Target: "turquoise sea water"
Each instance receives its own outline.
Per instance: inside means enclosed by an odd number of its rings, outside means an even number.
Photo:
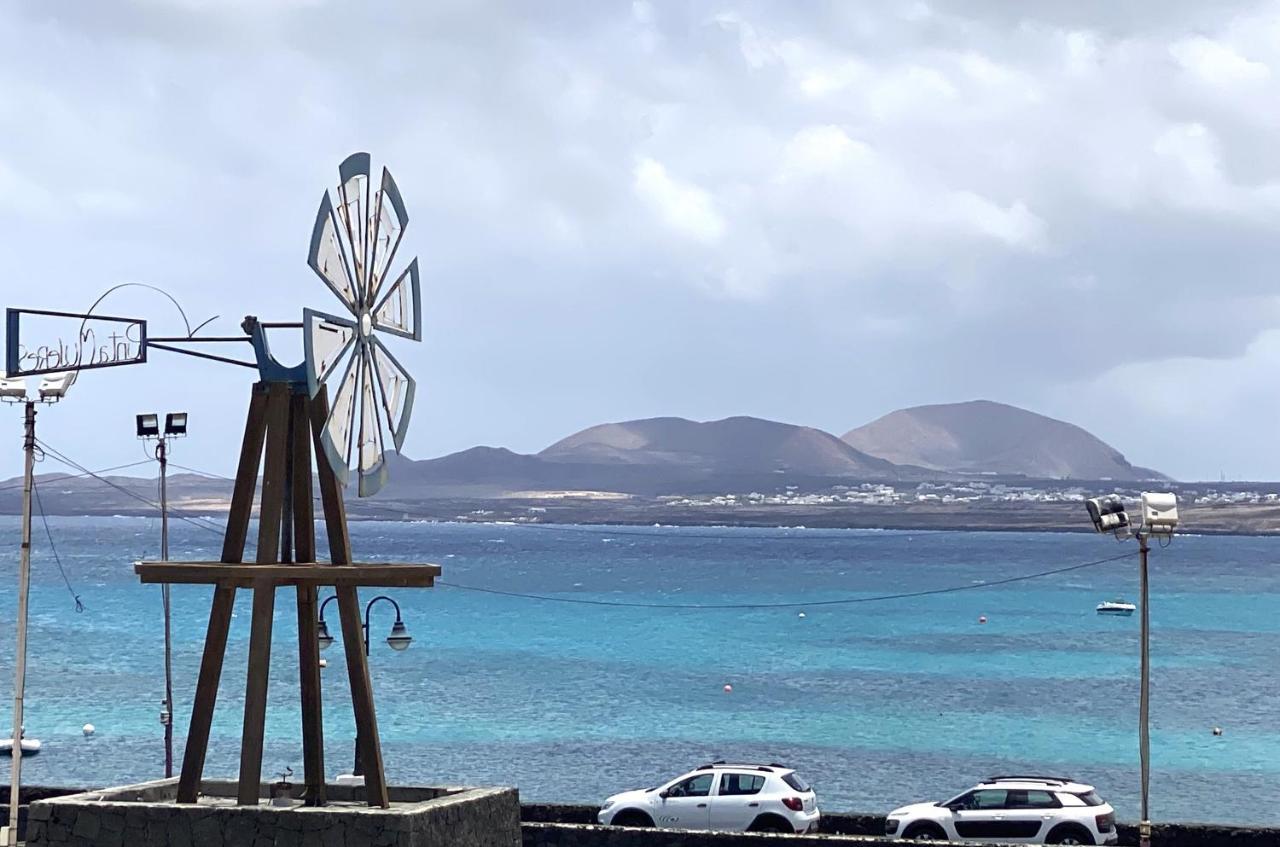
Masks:
[[[386,603],[373,609],[371,662],[388,771],[396,781],[517,784],[526,800],[593,802],[715,758],[781,761],[801,769],[828,810],[884,811],[909,801],[943,798],[994,772],[1065,774],[1095,783],[1127,819],[1137,818],[1138,619],[1096,616],[1094,604],[1118,594],[1137,600],[1137,549],[1095,535],[355,523],[352,530],[357,559],[439,562],[446,582],[503,591],[613,602],[697,604],[802,603],[800,607],[723,610],[624,608],[538,601],[450,587],[386,592],[400,601],[414,644],[399,654],[382,642],[395,616]],[[1274,539],[1188,537],[1152,552],[1152,812],[1157,819],[1280,823],[1273,786],[1280,775],[1280,579]],[[163,692],[159,589],[137,583],[130,562],[158,550],[158,521],[146,519],[50,519],[63,563],[87,610],[77,615],[37,524],[26,712],[27,735],[44,741],[44,752],[24,763],[25,782],[70,785],[116,784],[162,776],[163,748],[158,713]],[[264,771],[301,770],[293,592],[278,595]],[[240,594],[206,774],[232,777],[237,770],[250,597]],[[211,589],[174,588],[178,756],[182,748]],[[330,776],[349,770],[353,730],[342,650],[324,653],[326,752]],[[5,516],[0,527],[0,725],[9,728],[18,520]],[[1004,586],[853,605],[819,605],[827,600],[963,586],[1105,558],[1128,550],[1132,559]],[[216,559],[220,536],[176,521],[171,558]],[[89,740],[79,730],[88,721],[98,728]]]

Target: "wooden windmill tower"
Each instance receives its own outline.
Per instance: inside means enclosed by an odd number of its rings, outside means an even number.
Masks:
[[[272,324],[245,318],[245,338],[207,340],[250,341],[260,379],[252,389],[221,559],[216,562],[143,562],[134,566],[143,583],[212,584],[215,588],[178,789],[178,803],[197,802],[234,603],[239,589],[251,589],[253,598],[237,802],[246,806],[259,803],[273,615],[278,588],[295,588],[306,804],[321,805],[326,802],[317,611],[318,587],[335,587],[368,804],[389,806],[373,695],[363,643],[358,596],[359,587],[430,587],[441,569],[433,564],[353,563],[342,489],[354,470],[360,497],[374,494],[386,480],[383,433],[389,434],[397,451],[404,443],[416,385],[378,336],[383,333],[421,340],[420,290],[416,258],[388,285],[384,285],[409,218],[390,172],[383,168],[380,187],[371,194],[369,154],[356,153],[341,163],[336,205],[326,191],[313,228],[309,264],[346,307],[349,318],[305,309],[302,323]],[[267,330],[300,328],[304,334],[304,363],[283,367],[270,353]],[[313,457],[329,548],[329,563],[317,562],[312,468]],[[243,562],[260,467],[261,489],[255,562]]]

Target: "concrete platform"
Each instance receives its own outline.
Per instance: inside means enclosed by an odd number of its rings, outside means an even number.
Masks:
[[[261,785],[259,806],[237,806],[235,781],[203,781],[200,803],[176,804],[177,780],[166,780],[38,800],[30,805],[26,843],[32,847],[299,847],[515,847],[521,843],[519,798],[515,788],[433,787],[390,787],[390,809],[371,808],[364,804],[364,786],[328,785],[330,804],[310,809],[300,804],[302,786],[294,786],[289,807],[272,805],[268,800],[269,785]]]

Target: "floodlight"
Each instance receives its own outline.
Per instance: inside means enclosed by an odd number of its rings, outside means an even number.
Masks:
[[[402,620],[397,619],[394,623],[390,634],[386,639],[387,643],[395,650],[400,651],[406,650],[409,646],[413,637],[409,635],[406,627]]]
[[[1087,499],[1086,504],[1090,517],[1098,533],[1123,530],[1129,526],[1130,522],[1122,500],[1118,495],[1106,495],[1101,497]]]
[[[138,414],[136,417],[136,425],[137,437],[141,438],[158,437],[160,433],[159,424],[159,419],[157,414]]]
[[[0,399],[12,402],[20,402],[25,400],[27,396],[26,380],[22,379],[8,379],[0,378]]]
[[[1171,534],[1179,522],[1177,507],[1176,494],[1164,492],[1143,492],[1141,496],[1143,523],[1145,529],[1153,533]]]
[[[186,434],[187,430],[187,413],[167,413],[166,416],[164,431],[165,435],[181,436]]]
[[[74,382],[76,373],[68,371],[45,376],[41,381],[38,390],[40,399],[47,402],[60,400],[65,396],[67,391]]]

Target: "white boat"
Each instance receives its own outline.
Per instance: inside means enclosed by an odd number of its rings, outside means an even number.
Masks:
[[[34,739],[22,738],[20,742],[21,751],[23,756],[31,756],[39,753],[42,745],[40,740]],[[2,738],[0,741],[0,755],[8,756],[12,756],[13,750],[13,738]]]
[[[1104,601],[1098,604],[1096,608],[1097,613],[1101,615],[1111,615],[1128,616],[1132,615],[1136,608],[1135,604],[1126,601],[1122,598],[1116,598],[1116,599]]]

